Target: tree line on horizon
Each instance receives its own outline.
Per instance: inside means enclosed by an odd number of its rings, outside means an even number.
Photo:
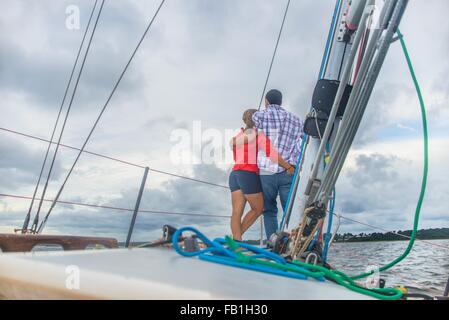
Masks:
[[[399,231],[388,232],[384,233],[364,233],[354,234],[350,233],[338,234],[335,237],[334,242],[360,242],[383,241],[406,241],[410,238],[412,234],[412,230],[408,230],[404,231],[399,230]],[[449,228],[437,228],[433,229],[422,229],[417,232],[417,239],[422,240],[434,240],[449,239]]]

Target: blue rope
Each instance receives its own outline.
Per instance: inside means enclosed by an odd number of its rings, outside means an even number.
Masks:
[[[320,230],[318,229],[315,234],[314,237],[310,243],[308,247],[309,252],[311,249],[312,251],[312,249],[315,245],[317,243]]]
[[[300,174],[300,169],[303,161],[304,156],[305,146],[307,142],[308,137],[304,132],[303,136],[301,148],[295,172],[293,179],[293,183],[291,185],[285,208],[288,208],[292,199],[293,192],[296,179],[298,179],[298,175]],[[284,210],[279,230],[282,230],[284,225],[284,221],[286,224],[287,228],[288,227],[291,215],[288,217],[286,221],[285,221],[286,217],[287,212]]]
[[[191,227],[185,227],[177,230],[173,236],[173,247],[177,253],[185,257],[198,257],[202,260],[219,264],[266,273],[285,277],[303,280],[309,279],[303,273],[309,271],[301,267],[289,263],[281,256],[267,250],[244,243],[237,242],[240,250],[240,255],[245,251],[251,255],[247,256],[250,261],[240,261],[239,257],[234,248],[229,248],[226,244],[226,240],[221,238],[211,240],[202,233],[196,229]],[[187,252],[182,249],[179,242],[184,232],[191,232],[208,247],[192,252]],[[254,259],[262,259],[273,263],[273,265],[280,264],[286,266],[294,271],[281,270],[281,269],[253,263]],[[324,277],[317,277],[317,281],[324,281]]]
[[[330,53],[330,49],[334,33],[335,25],[336,25],[337,17],[339,10],[340,10],[341,0],[338,0],[335,8],[332,23],[330,29],[329,34],[326,45],[325,52],[323,58],[319,75],[319,79],[321,79],[324,77],[325,69],[326,62]]]

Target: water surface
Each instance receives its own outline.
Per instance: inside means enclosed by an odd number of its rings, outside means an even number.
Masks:
[[[382,276],[387,282],[387,286],[403,285],[417,288],[428,292],[434,294],[442,295],[449,276],[449,240],[434,240],[427,243],[421,242],[417,242],[409,256],[394,268],[382,274]],[[355,275],[364,272],[368,266],[382,266],[392,261],[404,252],[409,242],[367,242],[365,243],[337,243],[332,246],[329,255],[329,262],[335,267],[345,272],[350,275]]]

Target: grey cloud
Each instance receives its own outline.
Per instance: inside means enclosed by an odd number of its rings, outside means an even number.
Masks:
[[[21,186],[36,183],[38,178],[38,176],[45,154],[45,149],[37,150],[29,150],[26,145],[11,137],[0,137],[0,170],[2,185],[2,190],[5,192],[13,190]],[[62,169],[59,162],[56,161],[52,175],[52,181],[58,179],[62,171]],[[47,162],[47,171],[44,171],[44,179],[48,170],[48,166],[49,162]]]
[[[398,173],[395,171],[394,164],[401,160],[393,156],[388,157],[378,154],[376,154],[369,156],[363,154],[356,157],[356,169],[350,170],[348,171],[347,176],[351,179],[354,186],[358,187],[362,181],[364,184],[389,183],[393,182],[398,179]],[[408,163],[405,161],[401,161],[401,166]]]
[[[394,216],[399,215],[403,218],[404,209],[408,209],[411,203],[415,200],[410,188],[414,188],[414,180],[410,180],[410,176],[399,174],[406,172],[411,164],[409,161],[400,159],[395,157],[387,157],[377,154],[372,155],[360,155],[356,157],[356,163],[354,168],[346,170],[342,175],[337,185],[338,194],[337,194],[339,206],[344,214],[364,214],[367,219],[366,213],[376,213],[376,219],[386,218],[390,220]]]
[[[396,120],[389,117],[390,110],[396,103],[401,93],[413,94],[415,93],[404,84],[387,83],[383,85],[377,86],[373,93],[372,99],[368,105],[361,123],[359,132],[358,131],[354,141],[354,148],[360,148],[379,140],[379,133],[386,127],[396,124]]]
[[[38,16],[47,16],[48,20],[42,20],[46,28],[53,30],[49,37],[50,50],[40,50],[36,48],[31,52],[24,49],[27,40],[4,34],[0,38],[2,45],[0,51],[1,70],[0,79],[1,90],[14,91],[28,96],[36,102],[35,106],[43,108],[56,108],[62,98],[77,51],[81,41],[91,8],[91,4],[86,2],[80,5],[81,20],[82,24],[80,30],[69,30],[65,28],[64,22],[66,5],[62,2],[49,12],[42,6],[35,4],[28,4],[26,8],[31,7],[31,14]],[[137,12],[134,6],[126,6],[127,14],[123,14],[123,8],[116,3],[112,2],[105,5],[86,63],[74,104],[77,109],[98,108],[100,103],[104,102],[136,44],[140,33],[144,26],[143,21],[133,18]],[[132,66],[132,73],[121,83],[122,95],[136,95],[139,89],[138,82],[139,67]],[[81,62],[80,58],[78,70]]]
[[[356,157],[355,167],[344,170],[337,184],[337,211],[347,217],[375,226],[389,230],[406,229],[411,229],[419,194],[422,173],[422,169],[415,171],[416,165],[410,161],[392,156],[388,157],[379,154],[367,155],[362,154]],[[443,168],[436,168],[430,172],[426,197],[421,213],[420,227],[437,227],[447,224],[449,215],[446,209],[438,204],[444,202],[447,196],[446,180],[447,176]],[[342,230],[353,231],[354,227],[360,231],[370,230],[365,226],[342,220]]]

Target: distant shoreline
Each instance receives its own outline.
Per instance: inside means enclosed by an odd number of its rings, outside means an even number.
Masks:
[[[371,243],[390,242],[409,242],[409,239],[401,239],[397,240],[374,240],[366,241],[368,240],[348,241],[341,241],[343,240],[338,241],[334,241],[334,243]],[[444,238],[426,239],[421,239],[417,238],[416,241],[432,241],[445,240],[449,240],[449,238]]]
[[[351,233],[339,234],[336,235],[334,241],[336,243],[344,243],[351,242],[349,243],[372,242],[380,242],[403,241],[409,241],[412,234],[412,230],[407,230],[405,231],[398,231],[383,233],[374,233],[368,234],[362,233],[355,235]],[[422,240],[426,241],[433,240],[449,240],[449,228],[438,228],[436,229],[422,229],[417,232],[417,240]]]

